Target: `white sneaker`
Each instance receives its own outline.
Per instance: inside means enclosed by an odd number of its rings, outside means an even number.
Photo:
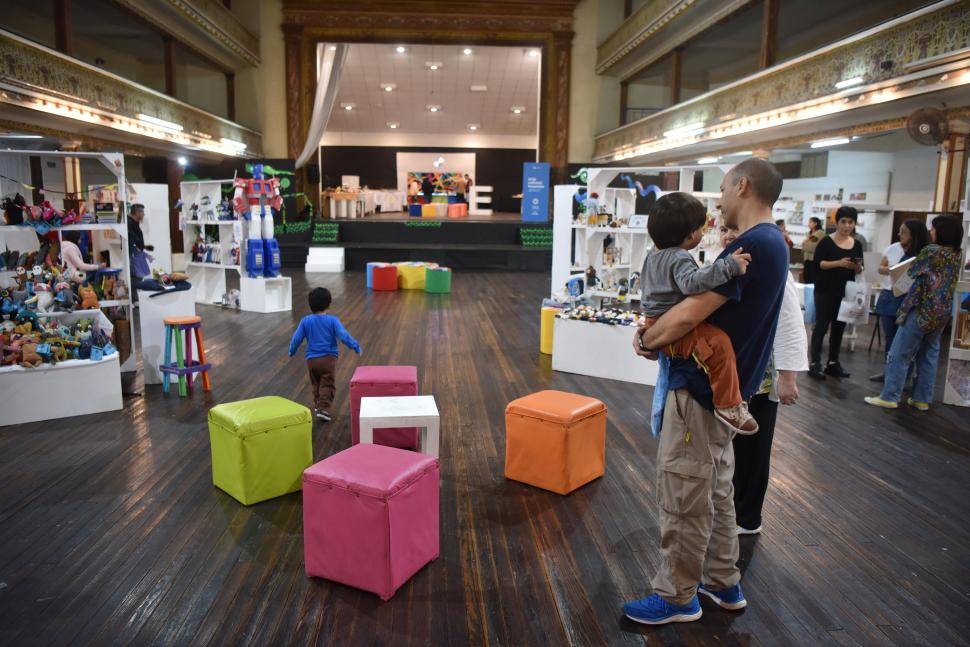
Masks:
[[[759,429],[758,424],[750,413],[746,403],[742,401],[738,406],[722,409],[715,408],[714,412],[715,416],[723,422],[734,429],[738,435],[751,435],[757,433]]]
[[[739,536],[746,535],[756,535],[761,534],[762,530],[762,526],[759,525],[758,527],[753,529],[748,529],[737,525],[737,533]]]

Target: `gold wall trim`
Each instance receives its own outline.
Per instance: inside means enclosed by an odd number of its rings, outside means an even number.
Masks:
[[[835,89],[836,82],[855,76],[864,78],[864,88],[876,84],[891,85],[894,79],[904,78],[906,64],[970,47],[970,11],[965,1],[941,3],[752,76],[596,137],[594,147],[594,160],[612,159],[616,152],[662,140],[663,133],[690,124],[700,123],[710,128],[740,119],[773,111],[780,114],[793,106],[846,99],[852,91],[841,92]],[[892,69],[883,70],[881,64],[885,59],[894,61]],[[763,130],[765,139],[771,139],[770,127]]]
[[[631,52],[648,38],[656,34],[670,22],[694,4],[697,0],[653,0],[643,5],[620,25],[597,49],[596,73],[603,75],[625,56]]]
[[[146,146],[151,146],[154,140],[186,146],[219,142],[223,137],[247,144],[246,154],[261,155],[262,138],[260,133],[133,82],[7,32],[0,29],[0,103],[34,110],[41,114],[55,114],[103,129],[103,137],[110,140],[116,130],[144,137]],[[129,127],[139,114],[145,114],[181,125],[183,130],[179,138],[159,137],[157,131]]]

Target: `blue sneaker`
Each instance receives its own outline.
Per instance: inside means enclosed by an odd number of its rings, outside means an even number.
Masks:
[[[623,608],[624,614],[630,619],[641,624],[656,625],[678,622],[688,622],[698,620],[703,614],[696,594],[687,605],[676,605],[669,603],[656,593],[651,596],[625,604]]]
[[[716,604],[725,609],[732,610],[740,610],[746,606],[746,600],[741,588],[740,583],[728,588],[714,591],[707,588],[701,582],[698,586],[698,593],[705,595],[712,599]]]

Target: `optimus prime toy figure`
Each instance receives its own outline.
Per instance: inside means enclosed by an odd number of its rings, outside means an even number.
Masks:
[[[253,179],[236,178],[233,205],[236,212],[249,222],[246,244],[245,269],[250,279],[262,276],[273,277],[279,276],[280,266],[280,254],[278,244],[274,237],[274,226],[272,209],[279,210],[283,204],[277,179],[265,179],[262,164],[256,164],[253,168]]]

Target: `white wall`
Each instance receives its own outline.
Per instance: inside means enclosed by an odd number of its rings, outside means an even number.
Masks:
[[[536,140],[534,136],[471,134],[437,135],[398,133],[352,133],[326,132],[321,139],[321,146],[426,147],[430,145],[438,145],[457,148],[480,148],[529,149],[536,150]]]
[[[934,196],[936,172],[939,158],[936,147],[924,146],[899,151],[894,155],[892,183],[890,193],[890,203],[895,209],[920,211],[931,210]]]
[[[430,172],[434,171],[449,172],[460,172],[469,174],[477,182],[476,163],[476,155],[472,153],[455,153],[451,152],[431,153],[404,153],[400,152],[396,154],[397,172],[397,188],[401,191],[407,190],[407,172]],[[439,156],[444,158],[444,162],[437,170],[433,164]]]
[[[248,25],[259,24],[259,49],[261,64],[258,68],[249,68],[237,71],[235,79],[236,116],[238,123],[262,132],[263,154],[269,158],[287,158],[287,135],[284,42],[281,28],[282,20],[282,0],[247,0],[239,10],[233,2],[234,11],[254,11],[259,14],[243,21]]]

